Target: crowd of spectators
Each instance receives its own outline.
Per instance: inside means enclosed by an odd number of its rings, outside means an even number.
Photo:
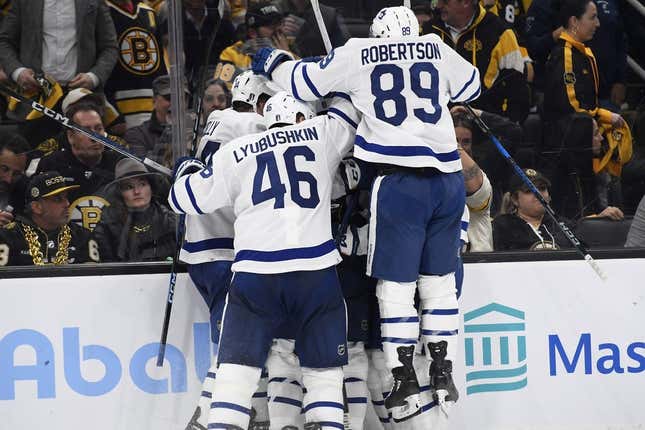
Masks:
[[[475,114],[488,124],[563,220],[573,226],[590,215],[618,223],[635,222],[627,245],[644,247],[645,131],[643,84],[627,67],[627,55],[644,66],[645,18],[618,0],[438,0],[434,2],[415,0],[411,3],[424,34],[434,33],[479,69],[483,92],[473,105]],[[171,98],[168,57],[169,4],[162,0],[8,0],[0,3],[0,83],[116,142],[135,154],[172,168],[175,158],[171,142]],[[1,97],[0,110],[0,264],[37,264],[58,261],[56,240],[43,240],[41,254],[32,255],[40,236],[50,238],[72,232],[74,240],[97,241],[88,258],[67,258],[68,262],[105,261],[146,261],[172,258],[175,246],[175,218],[166,207],[167,180],[78,132],[70,130],[11,98]],[[217,0],[182,0],[186,100],[191,112],[200,112],[198,133],[212,111],[231,107],[231,85],[235,77],[249,68],[253,54],[268,45],[286,50],[301,58],[326,54],[309,0],[225,0],[221,19]],[[462,160],[471,219],[469,251],[556,249],[570,246],[552,221],[544,218],[544,209],[515,175],[467,110],[457,106],[451,110]],[[343,45],[350,37],[367,37],[370,20],[381,7],[399,5],[401,1],[323,0],[322,14],[334,47]],[[33,250],[14,258],[15,234],[26,237],[26,225]],[[58,220],[45,227],[40,220],[67,206],[69,222]],[[72,181],[54,189],[52,177]],[[82,234],[64,227],[69,224],[84,229]],[[186,132],[186,146],[192,140]]]

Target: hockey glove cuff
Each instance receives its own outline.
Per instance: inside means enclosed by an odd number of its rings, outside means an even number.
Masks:
[[[254,73],[262,75],[270,79],[273,71],[277,66],[286,61],[292,60],[295,58],[287,51],[271,48],[265,48],[260,49],[254,56],[252,62],[252,69]]]
[[[188,157],[180,157],[175,163],[173,171],[173,177],[174,181],[185,175],[191,174],[199,171],[207,167],[199,160],[194,158]]]

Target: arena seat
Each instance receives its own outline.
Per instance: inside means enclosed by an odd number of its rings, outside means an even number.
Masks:
[[[576,227],[576,234],[580,240],[586,244],[590,248],[623,247],[625,243],[632,221],[632,217],[626,217],[621,221],[616,221],[603,217],[588,217],[578,220]]]

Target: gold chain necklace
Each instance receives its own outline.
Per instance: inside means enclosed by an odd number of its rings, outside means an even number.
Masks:
[[[43,262],[43,255],[37,233],[29,226],[24,223],[22,226],[29,249],[29,253],[32,258],[34,265],[43,265],[48,264]],[[68,225],[64,225],[58,235],[58,249],[53,262],[56,265],[67,264],[68,258],[69,245],[71,240],[71,230]]]

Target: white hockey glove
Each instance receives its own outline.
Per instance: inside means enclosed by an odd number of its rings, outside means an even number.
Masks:
[[[361,172],[360,168],[358,164],[353,158],[348,158],[341,161],[339,168],[339,172],[345,186],[346,193],[356,190],[360,181],[361,177]]]
[[[199,160],[194,158],[188,157],[182,157],[177,160],[175,164],[174,173],[173,177],[174,181],[185,175],[194,173],[199,171],[207,167]]]

